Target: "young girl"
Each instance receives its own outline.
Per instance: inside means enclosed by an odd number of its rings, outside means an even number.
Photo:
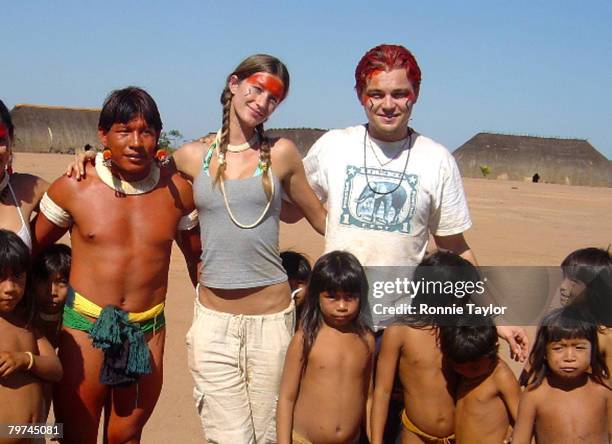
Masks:
[[[8,230],[0,229],[0,400],[0,424],[19,424],[40,422],[44,420],[43,389],[40,379],[55,382],[62,378],[62,366],[51,345],[45,337],[32,330],[31,326],[32,312],[32,298],[25,290],[26,279],[30,264],[30,258],[28,248],[16,234]]]
[[[609,371],[599,351],[597,336],[597,328],[593,320],[586,312],[575,307],[554,310],[542,320],[538,330],[535,343],[529,359],[529,369],[526,373],[527,388],[520,401],[517,421],[512,440],[513,444],[529,444],[533,435],[537,442],[572,443],[578,442],[601,443],[608,442],[612,437],[612,391],[604,383]]]
[[[365,325],[364,318],[368,310],[367,301],[368,286],[364,271],[356,258],[348,252],[335,251],[322,256],[314,266],[307,289],[302,323],[292,340],[287,351],[278,404],[277,425],[278,442],[282,444],[295,443],[353,443],[359,441],[361,426],[366,418],[366,406],[369,402],[372,388],[372,380],[374,341],[373,335]]]
[[[570,304],[585,308],[595,320],[598,326],[598,337],[599,347],[606,361],[608,368],[612,368],[612,256],[609,251],[600,248],[590,247],[577,250],[569,254],[563,261],[561,265],[564,278],[559,288],[562,305]]]
[[[372,444],[381,444],[388,441],[383,437],[389,412],[389,404],[395,379],[398,373],[403,390],[404,406],[401,418],[403,425],[401,442],[450,443],[454,438],[455,395],[458,379],[451,367],[444,362],[439,343],[440,326],[453,324],[457,320],[455,315],[420,314],[422,305],[441,309],[470,302],[470,294],[460,298],[451,293],[436,289],[436,283],[455,283],[478,282],[480,278],[477,270],[470,262],[451,252],[438,251],[424,259],[415,271],[413,280],[424,284],[422,288],[433,288],[430,292],[420,291],[411,304],[416,310],[415,314],[407,316],[385,330],[377,363],[371,423],[372,434],[371,439]]]
[[[63,309],[68,293],[71,262],[71,248],[63,244],[53,244],[42,252],[34,261],[32,269],[32,289],[35,298],[36,310],[34,320],[34,324],[47,338],[56,349],[58,345],[58,337],[62,322]]]

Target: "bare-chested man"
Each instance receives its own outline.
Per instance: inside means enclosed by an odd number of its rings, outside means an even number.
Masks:
[[[95,443],[101,411],[105,407],[105,443],[139,442],[143,428],[157,401],[162,386],[162,359],[165,335],[163,309],[166,295],[171,247],[178,228],[190,228],[189,217],[194,208],[192,188],[189,183],[177,174],[157,165],[156,158],[163,155],[156,149],[162,123],[155,101],[142,89],[130,87],[111,93],[105,102],[99,119],[99,138],[105,150],[94,167],[88,167],[86,178],[79,181],[64,177],[55,180],[41,203],[42,214],[34,220],[35,251],[57,240],[70,228],[73,253],[70,281],[71,289],[64,312],[64,326],[59,341],[59,355],[65,370],[63,380],[55,387],[54,398],[56,419],[64,424],[64,443]],[[178,236],[192,272],[200,246],[198,230],[183,230]]]

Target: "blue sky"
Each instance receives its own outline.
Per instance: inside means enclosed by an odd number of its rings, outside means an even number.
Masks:
[[[479,131],[588,139],[602,153],[612,160],[612,12],[612,1],[518,1],[414,2],[399,0],[386,2],[344,1],[205,2],[201,1],[104,1],[100,2],[28,0],[5,2],[2,7],[2,52],[0,96],[10,108],[18,102],[99,108],[108,91],[134,83],[147,89],[158,102],[166,129],[178,129],[189,139],[220,127],[220,106],[218,100],[226,75],[247,55],[259,52],[274,54],[286,63],[292,76],[290,95],[268,122],[267,127],[306,127],[337,128],[363,122],[365,117],[353,91],[354,69],[363,52],[380,43],[399,43],[413,51],[424,73],[420,96],[410,125],[454,150]]]

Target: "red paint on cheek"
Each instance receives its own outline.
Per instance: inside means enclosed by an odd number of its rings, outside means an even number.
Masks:
[[[0,138],[7,138],[9,134],[8,131],[8,129],[4,123],[0,123]]]
[[[272,95],[276,97],[278,101],[281,101],[283,98],[285,90],[283,82],[277,77],[271,74],[267,73],[260,72],[254,74],[250,76],[246,79],[247,83],[257,86],[259,86],[266,90]]]

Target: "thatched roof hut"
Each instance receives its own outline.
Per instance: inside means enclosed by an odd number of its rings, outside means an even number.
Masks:
[[[100,109],[67,108],[63,107],[18,104],[11,111],[11,115],[15,128],[15,139],[14,150],[28,152],[61,153],[73,153],[77,149],[82,149],[86,144],[99,147],[97,131]]]
[[[453,153],[463,177],[482,177],[488,169],[487,178],[529,181],[537,174],[541,182],[575,185],[612,187],[612,170],[610,161],[600,153],[586,140],[550,138],[483,133],[478,133]]]

